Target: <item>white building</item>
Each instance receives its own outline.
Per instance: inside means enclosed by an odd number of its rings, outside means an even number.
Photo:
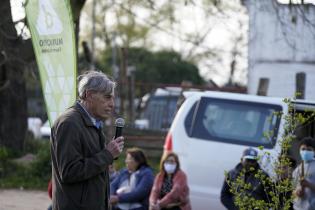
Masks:
[[[243,3],[247,8],[249,16],[249,40],[248,57],[249,67],[248,76],[248,93],[272,96],[287,97],[293,97],[296,92],[302,92],[302,98],[315,100],[315,10],[315,6],[311,4],[295,4],[291,5],[278,3],[276,0],[244,0]]]

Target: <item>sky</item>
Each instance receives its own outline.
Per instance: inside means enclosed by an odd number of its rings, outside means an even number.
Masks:
[[[180,4],[176,6],[175,17],[179,21],[170,27],[166,27],[161,24],[151,30],[148,40],[149,45],[149,50],[156,51],[154,50],[169,49],[174,50],[180,53],[185,58],[189,60],[193,59],[200,71],[201,76],[208,80],[212,80],[221,85],[227,82],[230,71],[230,63],[232,59],[232,51],[235,41],[239,36],[243,37],[243,41],[237,45],[237,50],[241,53],[237,57],[235,76],[234,81],[245,85],[247,81],[247,31],[248,19],[245,8],[240,4],[238,0],[226,0],[227,4],[223,7],[228,9],[222,14],[218,11],[214,11],[217,15],[212,17],[204,11],[202,4],[202,0],[195,0],[193,4]],[[91,8],[91,1],[85,5],[81,20],[81,37],[89,37],[92,31]],[[206,35],[203,43],[198,46],[186,41],[187,36],[197,34]],[[133,10],[136,15],[136,20],[139,24],[148,25],[147,17],[148,15],[144,10]],[[205,57],[201,59],[196,59],[196,55],[201,54],[209,50],[217,54],[217,57]],[[115,23],[115,15],[109,11],[106,20],[105,24],[109,27]],[[97,46],[102,47],[102,45]]]
[[[179,21],[170,28],[157,27],[152,30],[149,37],[150,46],[150,50],[171,49],[181,53],[184,58],[191,59],[195,55],[210,50],[216,53],[217,57],[207,57],[200,59],[193,59],[200,71],[201,76],[208,80],[212,80],[219,85],[225,84],[229,80],[230,66],[232,58],[232,53],[233,49],[237,49],[238,54],[236,57],[236,69],[233,81],[241,84],[246,85],[247,81],[247,46],[248,18],[246,9],[241,5],[239,0],[224,0],[225,6],[224,15],[219,12],[217,16],[207,16],[202,7],[202,0],[194,0],[192,4],[185,4],[179,5],[176,9],[175,15]],[[80,36],[85,36],[91,34],[92,28],[89,6],[93,0],[87,0],[81,19],[81,32]],[[25,14],[22,4],[23,0],[11,0],[12,11],[13,19],[16,20],[24,18]],[[200,34],[206,34],[204,41],[199,47],[185,41],[185,36],[195,34],[196,32]],[[136,11],[137,21],[141,24],[147,24],[146,19],[146,12],[139,10]],[[115,24],[115,16],[109,12],[107,15],[107,20],[104,24],[108,25]],[[29,37],[29,33],[25,28],[23,23],[18,23],[17,28],[19,33],[23,30],[25,37]],[[304,0],[304,3],[311,3],[315,4],[315,0]],[[235,45],[235,39],[242,38],[241,42]],[[277,0],[281,3],[288,3],[290,0]],[[299,0],[291,0],[295,3],[299,3]],[[102,42],[96,45],[102,47]],[[160,0],[157,3],[165,0]]]

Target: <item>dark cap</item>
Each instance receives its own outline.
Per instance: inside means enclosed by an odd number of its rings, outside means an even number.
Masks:
[[[258,154],[258,153],[254,148],[250,147],[250,148],[245,149],[243,152],[242,158],[244,159],[248,159],[257,160]]]

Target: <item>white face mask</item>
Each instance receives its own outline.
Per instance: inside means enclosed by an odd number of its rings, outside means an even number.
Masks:
[[[166,173],[171,174],[173,174],[175,172],[177,165],[178,164],[168,163],[164,163],[164,168],[166,172]]]

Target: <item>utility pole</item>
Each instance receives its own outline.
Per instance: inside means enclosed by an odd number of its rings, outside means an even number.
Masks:
[[[92,5],[92,30],[91,47],[91,69],[94,70],[95,68],[95,63],[94,65],[95,61],[94,57],[95,47],[94,43],[95,37],[95,14],[96,4],[96,0],[93,0]]]
[[[112,35],[112,76],[114,80],[114,81],[118,81],[119,73],[119,69],[117,63],[117,55],[116,38],[116,32],[113,32]]]
[[[122,47],[121,50],[121,66],[119,74],[120,78],[120,83],[118,84],[122,87],[122,86],[126,87],[127,84],[126,79],[127,81],[126,77],[128,62],[128,48]],[[126,88],[120,88],[120,112],[123,116],[125,113],[125,106],[126,90],[125,90]]]
[[[128,66],[127,70],[128,84],[129,88],[128,89],[129,107],[129,121],[132,126],[134,122],[134,115],[135,111],[134,106],[134,101],[135,95],[134,97],[135,87],[135,73],[136,69],[135,66]]]
[[[116,37],[116,32],[113,32],[112,35],[112,54],[112,76],[114,81],[116,82],[120,81],[119,80],[120,71],[119,68],[117,64],[117,54]],[[120,93],[120,87],[118,85],[117,91],[117,97],[115,97],[115,113],[118,113],[120,109],[121,104],[120,101],[120,94],[119,95],[118,93]]]

